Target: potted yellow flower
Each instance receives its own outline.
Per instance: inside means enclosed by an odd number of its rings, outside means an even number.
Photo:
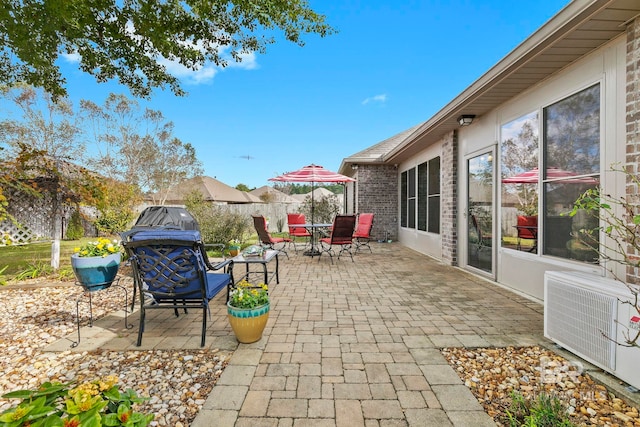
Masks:
[[[74,253],[71,257],[71,264],[78,282],[89,291],[94,291],[107,288],[111,285],[117,274],[121,260],[121,246],[118,240],[110,240],[106,238],[99,238],[95,241],[91,241],[80,247],[74,248]]]
[[[228,318],[234,332],[238,341],[242,343],[251,343],[260,340],[267,322],[269,316],[270,304],[267,284],[252,285],[244,279],[236,284],[230,295],[227,305],[228,309]]]

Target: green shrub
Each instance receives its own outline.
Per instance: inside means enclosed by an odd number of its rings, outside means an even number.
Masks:
[[[82,223],[82,217],[79,209],[75,209],[72,214],[69,221],[66,232],[66,236],[65,236],[67,240],[77,240],[84,237],[84,229]]]
[[[507,410],[504,422],[510,427],[572,427],[575,425],[570,422],[567,411],[560,400],[543,392],[534,399],[527,399],[519,393],[512,392],[512,402],[509,410]]]
[[[316,223],[331,223],[336,214],[340,213],[340,203],[337,196],[333,195],[328,195],[313,200],[313,221]],[[310,196],[307,196],[299,209],[300,213],[304,214],[308,221],[312,220],[311,210],[312,206],[312,200]]]
[[[199,225],[203,241],[207,243],[225,243],[236,239],[242,244],[251,229],[250,221],[246,216],[228,211],[222,207],[213,205],[203,199],[202,195],[198,193],[189,194],[185,203],[186,208],[194,217]]]

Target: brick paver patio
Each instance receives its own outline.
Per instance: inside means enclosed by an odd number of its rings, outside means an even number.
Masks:
[[[542,305],[459,269],[445,265],[396,243],[373,244],[373,253],[358,253],[353,264],[347,256],[331,264],[326,254],[319,260],[289,251],[290,259],[280,259],[280,284],[271,286],[272,306],[269,321],[262,340],[253,344],[237,344],[227,320],[223,294],[213,301],[206,346],[235,352],[192,427],[255,426],[486,426],[495,425],[440,353],[439,348],[453,346],[471,347],[548,344],[543,335]],[[83,328],[79,351],[100,347],[104,349],[199,348],[200,312],[176,319],[168,309],[149,315],[142,347],[135,347],[138,314],[129,315],[134,326],[130,331],[122,329],[122,317],[116,313],[101,320],[92,328]],[[48,350],[68,350],[68,342],[61,340]]]

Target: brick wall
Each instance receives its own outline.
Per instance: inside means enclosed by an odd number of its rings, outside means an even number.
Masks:
[[[627,155],[626,162],[629,173],[640,174],[640,138],[640,18],[637,18],[627,26],[626,85],[626,151]],[[638,268],[628,267],[627,272],[627,281],[630,283],[640,283],[640,272]],[[627,196],[635,199],[639,198],[637,186],[628,178],[627,187]],[[636,253],[635,257],[640,255]]]
[[[374,222],[372,232],[372,237],[377,240],[385,238],[397,240],[398,234],[398,177],[397,168],[392,165],[373,165],[359,164],[356,177],[357,177],[356,212],[369,212],[374,213]]]
[[[442,262],[452,265],[458,265],[457,240],[457,205],[458,201],[457,192],[458,158],[458,153],[457,132],[453,131],[443,137],[442,155],[441,164],[441,228],[442,250]]]

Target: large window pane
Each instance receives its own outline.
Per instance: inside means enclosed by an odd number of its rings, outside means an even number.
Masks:
[[[586,230],[593,229],[599,225],[582,212],[572,217],[568,215],[577,199],[586,189],[598,187],[600,166],[600,86],[595,85],[544,109],[544,157],[545,161],[544,186],[544,231],[543,235],[544,249],[542,253],[587,262],[595,262],[597,258],[594,248],[598,242],[585,243],[584,234]]]
[[[418,165],[418,211],[417,226],[418,230],[427,231],[427,218],[428,214],[427,209],[428,202],[427,197],[427,191],[429,183],[428,167],[426,162]]]
[[[408,204],[407,199],[408,194],[407,189],[407,177],[408,175],[406,171],[401,173],[401,194],[400,198],[401,208],[400,223],[401,227],[407,227]]]
[[[440,195],[436,196],[429,196],[429,207],[428,228],[428,232],[440,234]]]
[[[600,85],[595,85],[544,109],[545,159],[546,170],[544,179],[554,179],[557,170],[574,175],[598,174],[600,170]]]
[[[538,171],[539,147],[539,121],[537,112],[533,112],[501,126],[501,215],[502,247],[537,253],[537,234],[538,196],[540,175]]]
[[[407,227],[411,228],[415,228],[416,212],[416,170],[417,169],[413,168],[408,171],[408,220]]]
[[[440,194],[441,190],[440,175],[440,157],[432,158],[428,163],[428,172],[429,176],[428,191],[428,231],[432,233],[440,233]]]

